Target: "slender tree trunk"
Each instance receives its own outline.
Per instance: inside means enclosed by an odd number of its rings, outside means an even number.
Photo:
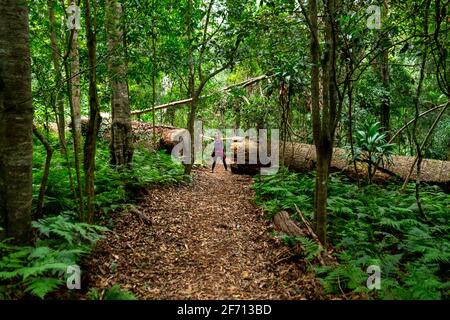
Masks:
[[[317,0],[308,0],[309,10],[309,19],[311,31],[310,44],[310,50],[312,63],[311,70],[311,97],[313,136],[316,148],[317,160],[317,168],[315,187],[314,205],[315,211],[315,224],[316,232],[320,239],[319,228],[325,229],[326,216],[326,212],[319,211],[319,203],[328,195],[319,186],[322,182],[324,174],[323,153],[319,151],[322,138],[322,129],[320,103],[320,70],[319,66],[320,56],[318,17]],[[321,231],[323,237],[325,230]]]
[[[157,65],[156,44],[156,30],[155,26],[156,22],[155,19],[152,24],[152,56],[153,60],[152,62],[153,66],[152,67],[152,107],[153,111],[152,112],[153,134],[153,145],[156,150],[157,145],[156,124],[156,112],[155,108],[156,100],[156,85]]]
[[[73,142],[74,155],[77,184],[77,190],[79,201],[80,214],[84,211],[83,198],[83,191],[81,177],[81,156],[82,158],[81,149],[82,138],[81,131],[81,99],[80,76],[80,70],[78,46],[78,30],[74,29],[70,49],[70,72],[66,61],[65,66],[66,78],[70,78],[68,85],[69,102],[71,115],[72,136]],[[75,4],[75,0],[68,0],[68,5]]]
[[[319,91],[319,58],[320,56],[317,0],[309,0],[309,20],[311,31],[311,41],[310,39],[312,62],[313,66],[311,70],[312,113],[313,123],[313,133],[317,156],[317,160],[315,190],[315,199],[314,203],[315,211],[315,226],[317,235],[323,245],[326,245],[327,198],[328,192],[328,178],[331,161],[335,131],[339,117],[337,113],[336,64],[336,43],[337,33],[335,19],[335,0],[330,0],[326,1],[324,10],[325,32],[325,40],[326,45],[323,53],[322,66],[322,110],[320,110]]]
[[[358,186],[360,181],[359,179],[359,175],[358,171],[357,162],[355,158],[355,150],[353,136],[353,85],[351,80],[349,81],[348,92],[348,114],[349,128],[348,126],[349,134],[349,140],[351,151],[352,160],[353,166],[358,184]],[[352,68],[352,64],[349,72],[353,72]]]
[[[111,100],[112,110],[111,141],[110,147],[111,155],[111,165],[127,165],[132,162],[133,148],[131,137],[131,120],[128,91],[127,78],[127,73],[125,60],[124,49],[122,22],[123,12],[122,4],[115,0],[106,0],[106,23],[108,48],[110,59],[108,66],[109,70],[109,77],[112,94]]]
[[[190,137],[190,142],[188,146],[190,149],[188,163],[185,164],[185,174],[189,175],[190,174],[195,160],[194,143],[194,127],[195,121],[196,111],[198,100],[195,95],[190,103],[190,106],[188,118],[188,130]]]
[[[194,153],[194,126],[198,97],[195,96],[195,73],[194,69],[193,48],[192,38],[193,36],[192,13],[192,9],[193,5],[192,0],[189,0],[188,7],[187,20],[188,30],[187,34],[189,46],[188,60],[189,66],[189,83],[188,87],[189,91],[189,94],[192,99],[190,102],[190,106],[187,125],[190,136],[190,142],[188,147],[190,148],[190,159],[186,159],[188,163],[185,163],[185,174],[190,174],[193,166],[195,156]]]
[[[173,126],[175,122],[176,110],[176,108],[167,108],[165,114],[165,122]],[[184,98],[185,94],[183,88],[183,82],[181,81],[180,80],[179,89],[180,98]]]
[[[84,0],[84,7],[86,24],[88,56],[89,76],[89,120],[84,148],[84,161],[85,183],[85,191],[87,199],[87,206],[88,212],[87,221],[92,222],[94,213],[94,203],[95,191],[94,187],[95,173],[95,160],[97,136],[99,131],[101,120],[96,82],[96,37],[94,31],[94,27],[92,23],[91,10],[91,0]]]
[[[51,161],[53,153],[53,149],[50,144],[47,140],[39,131],[34,125],[33,128],[33,132],[34,134],[44,146],[47,154],[45,163],[44,168],[43,176],[42,177],[41,182],[38,199],[36,207],[36,211],[34,217],[35,220],[40,219],[43,214],[43,210],[45,195],[50,169]]]
[[[418,86],[414,100],[415,110],[415,119],[413,125],[413,138],[417,153],[416,181],[415,188],[416,201],[420,215],[425,216],[421,203],[420,194],[420,184],[421,164],[423,156],[422,154],[422,150],[419,144],[417,134],[418,125],[420,101],[423,83],[426,76],[426,65],[428,49],[426,46],[423,53]],[[428,34],[428,13],[431,0],[427,0],[426,5],[423,25],[424,31],[423,29],[424,34]],[[426,138],[423,143],[426,144]]]
[[[61,151],[64,155],[66,152],[65,127],[64,97],[61,90],[62,86],[61,65],[61,56],[60,51],[57,44],[56,25],[54,9],[55,4],[55,0],[47,0],[49,22],[50,26],[50,35],[52,54],[52,59],[55,75],[56,80],[57,78],[56,102],[56,119],[60,144]]]
[[[380,57],[379,71],[382,83],[385,93],[382,98],[381,104],[380,121],[382,127],[386,134],[389,140],[390,120],[390,93],[389,95],[390,87],[390,83],[389,60],[389,50],[386,49],[390,46],[390,38],[388,33],[382,32],[381,45],[384,50]],[[387,21],[387,17],[389,8],[388,0],[385,0],[384,3],[385,16]]]
[[[52,97],[56,97],[56,101],[52,100],[52,106],[55,113],[61,152],[65,158],[71,190],[75,194],[75,189],[72,174],[71,165],[66,146],[65,129],[66,126],[65,121],[64,98],[62,90],[64,84],[62,80],[62,73],[61,66],[66,67],[66,59],[61,59],[62,57],[57,44],[56,25],[54,9],[55,4],[55,0],[47,0],[49,22],[50,24],[50,35],[52,54],[52,58],[57,86],[56,92],[52,93]]]
[[[315,206],[315,213],[316,233],[320,240],[322,244],[326,245],[326,236],[327,216],[327,212],[326,207],[328,195],[328,179],[331,160],[331,156],[332,154],[327,146],[322,146],[318,148],[316,147],[317,160],[316,171]]]
[[[234,109],[235,117],[235,128],[238,129],[240,128],[241,124],[241,110],[240,105],[236,105]]]
[[[0,232],[0,237],[13,237],[16,243],[26,243],[30,240],[31,232],[32,175],[32,158],[33,146],[32,141],[33,119],[33,112],[31,92],[31,66],[29,40],[28,11],[26,1],[0,0],[0,135],[0,226],[5,230]]]
[[[390,97],[389,92],[390,88],[389,73],[389,51],[387,50],[382,54],[381,59],[380,70],[383,87],[386,93],[382,96],[381,109],[380,122],[383,129],[386,133],[386,134],[389,139],[390,121]]]
[[[331,69],[332,51],[330,18],[331,20],[330,1],[328,0],[326,4],[325,13],[325,35],[326,45],[323,53],[322,66],[322,103],[321,126],[321,137],[319,141],[315,141],[317,160],[316,172],[315,191],[315,214],[316,232],[321,242],[326,245],[326,227],[327,215],[326,204],[328,193],[328,179],[329,163],[327,153],[329,150],[330,139],[329,135],[330,131],[330,107],[331,103],[330,88],[332,80],[330,76],[332,71]]]

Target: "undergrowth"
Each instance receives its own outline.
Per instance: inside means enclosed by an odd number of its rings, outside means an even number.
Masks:
[[[44,206],[44,217],[32,223],[35,239],[31,246],[15,246],[10,239],[0,240],[0,299],[18,299],[33,296],[43,299],[51,292],[66,285],[68,267],[79,264],[82,258],[89,254],[94,244],[109,230],[105,227],[79,222],[75,197],[70,186],[66,160],[59,151],[56,136],[50,136],[49,140],[55,149],[52,160]],[[109,150],[106,140],[97,142],[95,189],[96,195],[95,202],[97,217],[107,215],[132,201],[137,192],[144,188],[188,182],[190,178],[184,175],[183,167],[172,162],[171,156],[162,152],[152,153],[142,148],[135,148],[132,167],[127,170],[118,170],[109,165]],[[33,160],[33,213],[35,209],[46,155],[45,148],[35,140]],[[136,299],[131,293],[114,286],[101,295],[92,288],[90,296],[93,299]],[[76,177],[72,155],[69,158],[72,177]]]
[[[152,153],[143,148],[135,148],[133,156],[133,163],[131,169],[125,170],[117,170],[109,164],[110,155],[107,141],[99,140],[97,146],[95,180],[95,204],[97,210],[106,213],[116,210],[122,205],[130,202],[139,190],[156,185],[166,185],[187,182],[190,178],[185,175],[182,166],[174,163],[169,155],[163,152]],[[55,150],[52,159],[44,206],[44,210],[47,215],[58,214],[63,211],[76,211],[75,195],[71,190],[66,160],[57,149],[58,147],[56,138],[51,136]],[[42,145],[36,142],[34,147],[33,162],[33,211],[36,205],[46,154]],[[70,151],[70,160],[71,174],[74,180],[76,176],[73,155]],[[71,144],[67,148],[71,150]]]
[[[33,246],[16,246],[10,243],[10,239],[0,241],[0,299],[22,298],[28,293],[41,298],[66,283],[66,273],[69,266],[76,265],[81,258],[89,253],[91,248],[102,236],[108,229],[100,226],[76,222],[70,215],[61,215],[45,218],[33,223],[33,227],[37,232],[37,239]]]
[[[321,281],[326,292],[336,294],[359,293],[375,299],[448,299],[450,286],[450,197],[437,186],[423,186],[421,193],[422,204],[426,217],[421,216],[417,207],[414,194],[414,184],[410,184],[405,193],[399,194],[400,185],[395,183],[384,185],[366,185],[359,187],[344,176],[333,174],[330,179],[329,196],[327,204],[328,216],[328,237],[330,244],[334,247],[339,266],[314,267],[317,276]],[[314,176],[310,174],[299,174],[281,170],[277,175],[261,177],[256,177],[253,187],[256,192],[256,200],[266,211],[270,217],[281,210],[289,211],[294,219],[298,219],[294,204],[298,206],[307,218],[313,219]],[[365,272],[370,265],[378,265],[381,269],[381,288],[377,290],[369,290],[366,285],[369,274]],[[317,247],[305,245],[310,260],[317,251]],[[304,245],[306,240],[300,240]]]
[[[96,289],[95,288],[91,288],[88,294],[88,295],[91,300],[137,300],[137,298],[130,292],[121,288],[120,285],[117,285],[117,284],[107,289],[102,292],[100,292]]]

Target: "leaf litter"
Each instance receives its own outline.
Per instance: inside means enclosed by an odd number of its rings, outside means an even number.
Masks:
[[[320,285],[311,272],[307,271],[307,263],[297,258],[276,238],[270,234],[274,229],[273,224],[264,217],[264,212],[253,203],[254,195],[251,188],[252,178],[248,176],[234,175],[219,167],[214,174],[205,168],[196,169],[194,182],[190,185],[176,186],[148,190],[137,208],[140,214],[125,211],[115,217],[114,231],[97,244],[87,266],[89,286],[102,290],[119,283],[122,288],[129,290],[142,299],[319,299],[324,297]],[[142,214],[149,223],[143,223]]]

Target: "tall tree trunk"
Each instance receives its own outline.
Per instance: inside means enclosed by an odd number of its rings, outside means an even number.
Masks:
[[[389,140],[390,120],[390,93],[389,95],[390,87],[390,83],[389,60],[389,50],[385,49],[390,46],[390,36],[386,33],[382,33],[381,45],[384,50],[380,57],[379,70],[381,79],[385,93],[382,98],[381,105],[380,122]],[[385,15],[387,18],[388,10],[388,1],[386,0],[384,2]]]
[[[194,128],[196,112],[197,105],[198,101],[198,97],[195,97],[195,92],[192,101],[190,102],[190,106],[188,118],[188,124],[187,126],[190,137],[188,146],[186,146],[190,148],[190,150],[188,153],[188,159],[184,158],[189,162],[185,164],[185,174],[190,175],[195,160],[194,141]]]
[[[326,44],[323,64],[322,83],[323,98],[322,107],[322,115],[321,138],[319,144],[316,144],[317,155],[316,196],[315,206],[316,216],[316,232],[321,242],[325,245],[327,241],[326,232],[327,212],[328,180],[330,166],[333,149],[334,139],[338,116],[337,111],[336,65],[336,35],[337,33],[335,21],[335,0],[329,0],[326,2],[325,15],[325,40]]]
[[[87,199],[87,206],[88,212],[87,221],[92,222],[94,213],[94,202],[95,192],[94,188],[95,172],[95,160],[97,136],[99,131],[101,120],[96,82],[96,36],[94,32],[94,27],[92,23],[91,10],[90,6],[91,0],[84,0],[84,9],[86,24],[89,74],[89,119],[84,149],[84,161],[85,183],[85,191]]]
[[[426,218],[423,209],[421,202],[420,193],[420,183],[421,165],[423,157],[422,150],[421,146],[419,144],[417,135],[418,127],[418,122],[420,114],[419,110],[420,108],[420,100],[423,83],[425,79],[426,75],[426,70],[427,52],[428,54],[426,44],[424,50],[422,57],[421,67],[420,72],[419,81],[416,93],[414,100],[415,110],[415,117],[413,125],[413,138],[417,153],[416,181],[415,188],[416,201],[418,208],[419,212],[422,216]],[[424,34],[428,34],[429,9],[431,0],[427,0],[426,3],[423,26],[424,30],[423,29]],[[430,130],[430,134],[439,120],[439,117]],[[425,147],[427,141],[426,137],[423,142]],[[405,186],[408,179],[405,179]]]
[[[322,157],[318,157],[323,154],[319,150],[322,137],[322,129],[320,103],[320,70],[319,66],[320,58],[319,33],[318,22],[318,15],[317,0],[308,0],[309,12],[309,19],[311,35],[310,36],[310,51],[312,63],[311,70],[311,97],[313,136],[316,149],[317,159],[318,159],[316,168],[317,172],[316,177],[314,202],[315,216],[315,224],[316,232],[320,238],[321,236],[318,231],[318,226],[324,226],[326,222],[326,212],[319,212],[318,202],[327,195],[322,192],[320,194],[319,185],[322,179],[319,176],[319,172],[322,176],[324,174]]]
[[[326,0],[324,9],[325,33],[326,46],[323,53],[322,68],[322,110],[320,110],[319,61],[320,55],[318,17],[317,0],[309,0],[309,21],[311,32],[310,46],[312,62],[311,77],[313,134],[317,157],[316,175],[314,204],[315,212],[315,226],[317,235],[322,243],[326,246],[326,232],[327,210],[326,212],[328,189],[328,178],[331,160],[335,130],[339,119],[337,111],[336,65],[336,35],[337,33],[335,21],[335,0]]]
[[[33,119],[33,112],[31,92],[31,66],[29,40],[28,10],[26,1],[0,0],[0,135],[0,226],[5,230],[0,232],[0,237],[14,237],[16,243],[25,243],[29,241],[31,233],[32,173],[32,156],[33,148],[32,141]]]
[[[65,129],[65,122],[64,101],[62,91],[61,61],[60,63],[61,55],[57,43],[56,25],[54,9],[55,4],[55,0],[47,0],[48,11],[48,15],[50,27],[50,37],[52,54],[52,58],[53,66],[55,70],[55,77],[57,80],[56,101],[56,118],[61,151],[64,155],[66,152]]]
[[[389,73],[389,66],[388,62],[389,56],[389,52],[386,50],[381,57],[380,70],[383,87],[386,93],[382,96],[381,109],[380,122],[383,128],[386,133],[389,139],[390,121],[390,99],[389,92],[390,88]]]
[[[77,183],[77,190],[79,201],[80,213],[83,213],[83,194],[81,178],[81,156],[82,158],[81,149],[82,138],[81,131],[81,107],[80,70],[78,44],[78,30],[74,29],[70,48],[70,72],[66,61],[65,67],[66,71],[66,78],[70,78],[68,89],[70,109],[71,114],[72,134],[74,153],[75,167]],[[75,0],[68,0],[68,5],[75,4]]]
[[[157,145],[156,124],[156,112],[155,108],[156,100],[156,84],[157,66],[156,43],[156,29],[155,27],[156,21],[155,17],[152,23],[152,107],[153,111],[152,112],[153,134],[153,145],[156,150]]]
[[[131,137],[131,120],[128,91],[127,78],[127,70],[125,60],[125,54],[123,36],[124,35],[122,22],[123,12],[122,4],[115,0],[106,0],[106,24],[108,49],[110,60],[108,65],[110,86],[112,93],[111,99],[112,111],[111,140],[110,148],[111,154],[111,165],[127,165],[132,162],[133,148]]]
[[[332,152],[332,148],[330,148],[326,145],[322,145],[319,147],[316,146],[317,161],[316,168],[315,196],[315,215],[316,233],[320,240],[322,244],[326,245],[326,240],[327,212],[326,207],[328,195],[328,179],[331,160]]]
[[[185,174],[190,174],[193,166],[195,156],[194,153],[194,126],[198,97],[195,97],[195,73],[194,69],[193,48],[192,37],[193,39],[193,30],[192,13],[193,5],[192,0],[188,0],[188,10],[186,20],[187,20],[188,30],[187,34],[189,46],[188,60],[189,66],[189,83],[188,85],[189,95],[192,99],[190,102],[190,104],[187,127],[190,135],[190,139],[188,147],[190,148],[189,159],[186,159],[187,163],[185,163]]]

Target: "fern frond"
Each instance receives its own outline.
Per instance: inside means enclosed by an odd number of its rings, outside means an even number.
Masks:
[[[27,286],[25,290],[25,292],[30,292],[38,297],[42,299],[44,299],[45,295],[51,292],[64,283],[65,282],[60,279],[50,278],[43,278],[39,277],[41,278],[33,278],[32,280],[28,281],[27,282]]]

